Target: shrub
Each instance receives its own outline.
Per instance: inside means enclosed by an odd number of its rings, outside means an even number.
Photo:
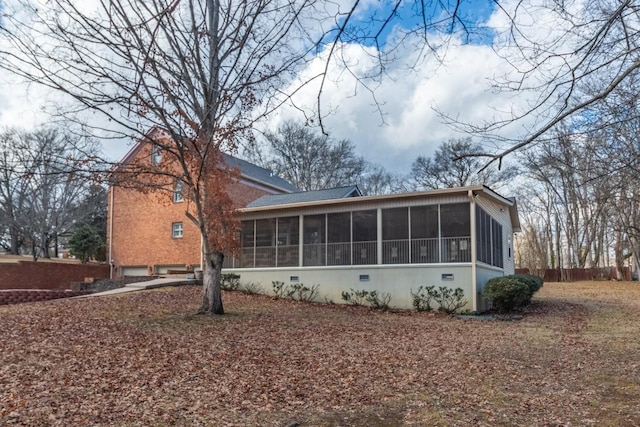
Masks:
[[[362,306],[364,305],[365,299],[369,292],[364,290],[356,291],[351,288],[349,292],[345,291],[342,292],[342,299],[346,302],[353,305]]]
[[[263,293],[263,289],[261,285],[257,283],[253,282],[249,282],[242,285],[242,291],[248,294],[256,294]]]
[[[284,282],[278,281],[272,281],[272,284],[273,292],[276,298],[283,298],[288,295],[287,290],[288,292],[288,287]]]
[[[232,273],[225,273],[221,275],[221,289],[228,291],[233,291],[239,289],[240,285],[240,275]]]
[[[500,313],[506,313],[523,306],[527,304],[531,298],[531,294],[529,286],[519,279],[512,276],[494,278],[488,281],[483,291],[484,297],[491,301],[495,309]]]
[[[375,309],[386,310],[390,309],[389,303],[391,299],[391,295],[385,292],[379,293],[375,290],[371,291],[361,290],[357,291],[350,288],[350,292],[342,291],[342,299],[346,302],[352,305],[361,306],[367,305]]]
[[[438,310],[452,315],[467,304],[463,289],[459,288],[453,289],[443,286],[441,286],[434,294],[434,298],[439,305]]]
[[[537,276],[525,274],[518,274],[510,276],[517,279],[523,283],[529,288],[530,298],[538,291],[540,290],[543,285],[543,279]]]
[[[70,254],[80,259],[82,263],[87,263],[91,258],[95,256],[98,250],[103,244],[101,237],[98,234],[91,226],[84,224],[78,227],[69,240]]]
[[[416,293],[411,292],[413,302],[413,306],[416,311],[432,311],[431,302],[434,298],[437,292],[435,289],[435,286],[425,286],[427,287],[420,286]]]
[[[372,308],[386,311],[390,308],[389,304],[391,299],[391,295],[385,292],[379,293],[375,290],[369,292],[365,295],[365,299],[369,304]]]
[[[319,285],[314,285],[310,287],[306,286],[301,283],[297,284],[291,284],[288,289],[287,294],[288,297],[299,301],[313,301],[318,294]]]

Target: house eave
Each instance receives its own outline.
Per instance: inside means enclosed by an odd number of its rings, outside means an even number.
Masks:
[[[402,199],[407,200],[418,198],[443,196],[444,195],[467,195],[469,191],[475,192],[484,193],[498,202],[510,207],[514,206],[514,202],[506,198],[499,195],[492,190],[485,186],[470,186],[448,189],[441,189],[381,195],[366,196],[324,200],[264,206],[238,209],[240,214],[267,212],[274,210],[288,210],[321,206],[332,206],[348,204],[357,204],[371,202],[385,202]]]

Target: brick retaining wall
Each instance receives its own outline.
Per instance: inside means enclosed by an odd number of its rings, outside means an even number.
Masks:
[[[0,263],[0,290],[31,289],[71,289],[73,282],[84,282],[85,278],[94,278],[96,279],[109,277],[109,266],[105,264],[74,264],[47,262],[20,261],[14,264],[8,263]]]
[[[18,303],[33,302],[78,296],[87,294],[92,292],[86,291],[54,290],[36,290],[15,289],[11,290],[0,290],[0,305],[13,304]]]

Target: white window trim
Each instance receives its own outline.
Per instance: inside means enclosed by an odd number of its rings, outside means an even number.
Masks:
[[[172,238],[176,239],[177,238],[183,238],[184,232],[183,227],[183,223],[181,222],[176,222],[172,223]]]
[[[174,188],[173,195],[173,202],[175,203],[179,203],[184,201],[184,197],[182,193],[182,191],[184,187],[184,183],[180,180],[178,180]]]
[[[161,149],[160,147],[156,145],[152,145],[151,154],[151,161],[152,165],[156,165],[160,163],[162,160],[162,154]]]

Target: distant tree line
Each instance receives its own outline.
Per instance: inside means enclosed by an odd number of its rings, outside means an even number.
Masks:
[[[11,254],[31,254],[33,258],[58,256],[58,250],[70,238],[77,228],[83,225],[92,229],[103,246],[106,236],[107,197],[105,188],[94,180],[90,165],[95,160],[99,150],[95,141],[72,134],[68,129],[49,127],[31,131],[8,129],[0,131],[0,247]]]
[[[338,140],[301,122],[287,121],[274,131],[266,133],[261,144],[247,153],[250,160],[272,171],[304,191],[323,189],[357,184],[364,195],[386,194],[397,192],[456,187],[485,184],[497,188],[507,184],[514,173],[514,168],[505,168],[499,171],[495,167],[480,171],[486,160],[480,157],[472,157],[473,154],[484,152],[481,146],[468,139],[452,139],[439,145],[433,156],[419,155],[412,164],[408,174],[400,174],[389,172],[381,165],[367,161],[364,157],[357,154],[355,145],[352,141],[345,139]],[[430,141],[425,141],[426,149]]]

